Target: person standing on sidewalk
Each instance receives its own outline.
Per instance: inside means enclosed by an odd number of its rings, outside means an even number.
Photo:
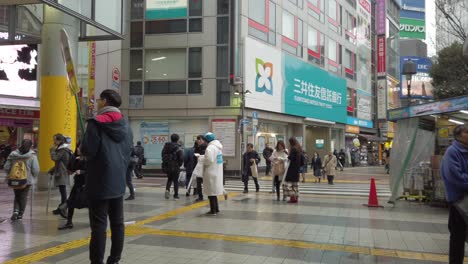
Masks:
[[[327,176],[328,184],[333,185],[334,185],[333,180],[334,180],[334,176],[336,173],[337,159],[335,155],[330,151],[325,157],[323,163],[322,162],[323,167],[322,167],[324,171],[324,175],[326,175]]]
[[[142,179],[143,178],[142,169],[143,162],[145,157],[144,156],[144,149],[142,145],[141,141],[137,141],[137,145],[135,146],[134,146],[133,150],[138,158],[138,161],[135,166],[134,170],[135,174],[138,179]]]
[[[265,160],[266,164],[266,168],[265,175],[266,176],[270,175],[271,171],[271,163],[270,158],[273,152],[273,150],[269,145],[267,142],[265,145],[264,151],[263,149],[262,155]]]
[[[67,199],[67,185],[70,185],[68,166],[71,161],[72,157],[72,151],[69,144],[66,143],[66,138],[61,134],[55,134],[53,138],[54,145],[50,149],[50,154],[51,158],[54,162],[54,167],[48,172],[54,176],[54,183],[56,188],[58,186],[61,197],[61,202],[53,212],[54,215],[61,215],[66,218],[65,212],[62,208]]]
[[[286,163],[288,159],[288,152],[285,146],[284,141],[280,140],[277,143],[275,150],[270,158],[271,161],[273,165],[273,174],[274,186],[276,190],[277,197],[277,201],[281,200],[280,199],[280,186],[285,173],[286,165]]]
[[[132,182],[133,180],[133,174],[136,166],[139,160],[139,158],[135,152],[135,150],[133,147],[131,150],[131,155],[126,173],[126,184],[129,190],[129,196],[124,200],[134,200],[135,198],[135,190]]]
[[[180,138],[178,134],[171,134],[171,142],[168,142],[165,144],[161,154],[162,160],[162,168],[163,172],[167,174],[167,180],[165,196],[166,199],[169,199],[170,193],[170,189],[173,182],[174,185],[174,200],[179,200],[178,191],[178,180],[181,167],[184,161],[183,152],[182,146],[178,142]]]
[[[295,137],[289,138],[290,152],[288,157],[289,161],[289,164],[285,179],[283,186],[284,197],[290,196],[288,203],[297,203],[298,201],[299,190],[298,189],[298,183],[300,179],[300,168],[306,164],[305,158],[303,154],[303,151],[299,143]]]
[[[255,163],[255,164],[259,164],[261,159],[260,158],[258,154],[253,148],[253,144],[249,143],[247,145],[247,150],[243,155],[243,163],[242,180],[244,184],[244,189],[243,193],[248,193],[248,185],[249,177],[252,177],[254,181],[256,188],[256,192],[259,192],[260,188],[257,177],[253,177],[251,166]]]
[[[319,183],[321,182],[322,162],[320,157],[318,153],[316,152],[314,152],[314,157],[312,158],[311,167],[312,170],[315,177],[315,183],[317,183],[317,179]]]
[[[32,185],[34,185],[37,177],[39,173],[39,165],[37,157],[35,152],[31,150],[32,144],[32,140],[26,139],[22,141],[20,148],[10,153],[4,165],[4,169],[8,176],[17,163],[22,162],[26,170],[25,172],[27,177],[26,187],[22,189],[14,189],[14,206],[13,213],[10,220],[14,221],[22,219],[27,203],[28,193]]]
[[[459,264],[464,263],[465,243],[467,227],[461,212],[458,211],[454,205],[456,202],[463,200],[468,192],[468,125],[459,125],[453,130],[454,140],[452,144],[447,150],[443,158],[441,166],[441,175],[443,179],[445,187],[447,200],[449,203],[449,209],[448,226],[450,234],[449,251],[449,264]]]
[[[110,255],[107,260],[107,264],[120,262],[124,244],[124,224],[123,197],[125,193],[125,179],[131,153],[133,138],[130,127],[118,108],[122,102],[120,95],[114,90],[108,89],[102,92],[97,100],[98,113],[96,117],[87,121],[87,127],[80,148],[81,153],[87,162],[86,186],[89,202],[89,214],[91,231],[90,250],[89,258],[92,264],[103,264],[106,245],[108,217],[110,224],[112,245],[110,251]]]
[[[196,145],[194,150],[194,154],[196,158],[195,163],[194,170],[196,166],[197,167],[199,156],[204,156],[206,151],[207,145],[208,144],[206,140],[203,135],[199,135],[198,137],[197,135]],[[202,183],[203,185],[203,173],[198,173],[200,174],[195,175],[196,179],[196,192],[198,195],[198,199],[197,197],[196,202],[203,201],[203,199],[204,201]]]
[[[210,210],[207,215],[215,216],[219,212],[218,199],[218,195],[224,195],[223,176],[223,152],[222,154],[223,147],[220,141],[215,139],[215,134],[209,132],[204,135],[205,140],[208,142],[204,157],[200,156],[199,162],[203,162],[204,171],[203,176],[204,188],[204,194],[208,196],[209,201],[210,205]]]

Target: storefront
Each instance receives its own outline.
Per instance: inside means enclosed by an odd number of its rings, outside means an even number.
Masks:
[[[20,109],[12,108],[0,108],[0,145],[9,145],[14,149],[20,144],[21,140],[26,139],[30,139],[33,141],[33,145],[37,145],[38,135],[38,131],[39,117],[40,113],[39,110]]]

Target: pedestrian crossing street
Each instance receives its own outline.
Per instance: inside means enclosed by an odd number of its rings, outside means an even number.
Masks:
[[[302,194],[326,195],[347,196],[368,196],[369,194],[370,184],[356,183],[336,183],[333,185],[329,185],[326,181],[319,184],[319,183],[308,182],[304,183],[299,183],[299,192]],[[238,192],[243,191],[244,187],[243,183],[239,180],[227,180],[224,187],[228,191],[234,191]],[[390,197],[391,195],[388,184],[377,184],[377,191],[378,197]],[[259,180],[260,192],[272,192],[272,185],[271,181],[265,181]],[[253,180],[249,180],[249,192],[255,192],[255,186]]]

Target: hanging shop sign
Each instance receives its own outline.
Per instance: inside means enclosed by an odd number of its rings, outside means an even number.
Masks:
[[[378,53],[377,62],[377,73],[379,77],[384,77],[386,74],[386,37],[384,36],[378,36],[377,41],[377,55]]]
[[[377,0],[377,34],[380,35],[385,35],[386,31],[386,0]]]
[[[360,133],[360,129],[359,126],[346,125],[345,128],[345,132],[347,133],[358,134]]]
[[[378,79],[377,82],[377,117],[379,120],[386,119],[387,117],[387,92],[386,94],[387,86],[387,79]]]
[[[426,35],[426,31],[425,20],[412,19],[408,18],[400,18],[400,37],[418,39],[425,39]]]
[[[146,10],[145,14],[147,19],[173,19],[187,17],[187,0],[146,0]]]
[[[368,120],[363,120],[361,119],[348,116],[346,124],[351,125],[368,128],[373,128],[373,122]]]
[[[417,105],[409,107],[394,109],[388,111],[388,119],[392,121],[413,117],[431,115],[457,111],[462,110],[468,110],[468,96],[464,96],[462,97],[458,97],[425,104]]]

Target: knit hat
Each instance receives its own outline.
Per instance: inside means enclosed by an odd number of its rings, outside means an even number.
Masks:
[[[215,136],[212,132],[208,132],[204,135],[204,139],[205,138],[207,142],[211,142],[211,141],[215,140]]]

